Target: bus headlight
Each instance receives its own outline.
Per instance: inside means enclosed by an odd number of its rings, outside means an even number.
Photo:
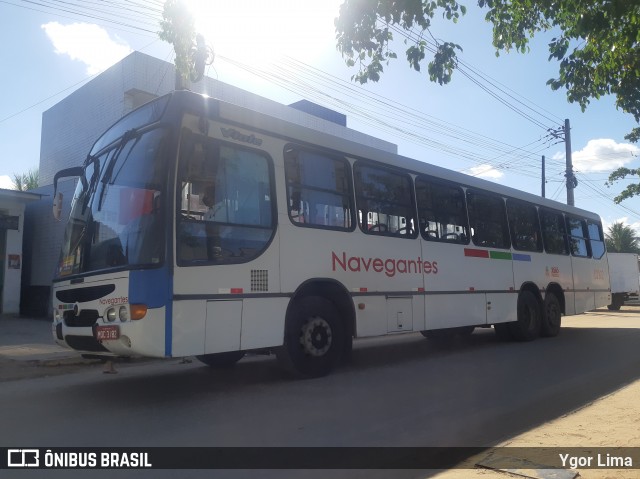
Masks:
[[[120,306],[119,309],[118,313],[120,321],[124,322],[128,320],[129,319],[129,315],[128,310],[126,306]]]
[[[106,319],[110,322],[116,321],[117,315],[115,308],[109,308],[106,312]]]

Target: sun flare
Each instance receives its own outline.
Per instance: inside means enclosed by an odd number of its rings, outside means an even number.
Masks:
[[[340,0],[282,0],[276,1],[254,0],[185,0],[196,20],[196,30],[205,36],[207,43],[213,47],[216,54],[254,64],[262,64],[284,55],[299,58],[309,58],[327,47],[328,42],[333,44],[335,37],[333,20],[337,16]]]

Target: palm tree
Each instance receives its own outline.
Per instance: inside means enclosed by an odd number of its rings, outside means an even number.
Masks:
[[[607,250],[610,252],[627,253],[640,253],[640,239],[631,227],[621,222],[617,222],[609,227],[608,233],[605,234],[605,239]]]
[[[27,191],[38,187],[39,177],[39,173],[38,169],[31,169],[26,173],[18,174],[14,173],[14,177],[13,184],[15,190],[22,191]]]

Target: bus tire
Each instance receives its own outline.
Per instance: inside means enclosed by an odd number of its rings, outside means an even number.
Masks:
[[[559,334],[561,327],[561,322],[562,312],[559,300],[555,294],[551,293],[546,293],[543,305],[541,332],[542,337],[554,337]]]
[[[215,368],[219,368],[230,367],[236,364],[240,360],[244,357],[245,353],[244,351],[232,351],[228,352],[200,355],[196,356],[196,359],[209,366]]]
[[[522,291],[519,295],[517,305],[517,321],[508,323],[509,329],[514,339],[518,341],[530,341],[539,337],[541,331],[542,317],[540,305],[535,295],[529,291]]]
[[[614,311],[620,310],[621,307],[624,303],[624,294],[620,293],[616,293],[612,294],[612,303],[606,307],[610,310],[616,310]]]
[[[284,345],[276,350],[276,355],[279,361],[284,368],[298,377],[305,378],[311,378],[324,376],[331,372],[341,359],[345,349],[345,330],[336,308],[332,302],[321,297],[313,296],[307,296],[294,301],[288,312],[285,324]]]

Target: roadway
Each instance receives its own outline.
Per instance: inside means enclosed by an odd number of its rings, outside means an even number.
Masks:
[[[11,447],[293,446],[490,446],[580,407],[640,377],[640,306],[616,312],[601,310],[563,320],[563,329],[557,338],[541,339],[528,343],[506,343],[498,341],[491,330],[478,329],[471,337],[448,344],[435,343],[415,334],[356,341],[352,362],[324,378],[309,380],[291,380],[279,368],[274,357],[248,357],[229,371],[211,370],[196,361],[167,360],[121,366],[118,374],[108,376],[95,367],[59,376],[3,382],[0,388],[0,446]],[[301,471],[195,471],[154,471],[117,471],[117,477],[301,477]],[[305,471],[304,477],[428,477],[430,471],[315,471]],[[114,471],[22,471],[18,477],[113,477]]]

